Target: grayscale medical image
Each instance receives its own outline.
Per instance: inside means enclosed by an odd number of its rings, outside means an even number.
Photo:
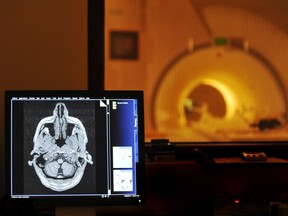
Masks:
[[[34,133],[33,140],[33,150],[30,149],[30,156],[32,159],[28,160],[29,166],[33,167],[42,184],[46,187],[57,192],[65,191],[74,187],[79,184],[83,176],[87,163],[92,165],[94,160],[87,150],[86,146],[88,142],[88,138],[86,130],[81,120],[76,117],[69,115],[69,111],[64,101],[55,104],[55,108],[50,111],[50,115],[42,117],[34,130],[31,128]],[[89,113],[84,112],[84,116],[89,116]]]

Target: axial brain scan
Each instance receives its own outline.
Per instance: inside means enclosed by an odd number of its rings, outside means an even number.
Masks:
[[[64,191],[74,187],[81,181],[87,162],[93,165],[92,157],[86,149],[86,145],[88,142],[86,131],[81,121],[75,117],[69,116],[68,109],[64,103],[57,103],[54,109],[52,116],[45,117],[38,123],[33,140],[34,147],[30,154],[33,155],[33,159],[27,163],[34,167],[35,171],[43,185],[55,191]]]

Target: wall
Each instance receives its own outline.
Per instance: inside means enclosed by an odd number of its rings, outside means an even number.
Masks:
[[[0,185],[0,196],[4,195],[4,186],[3,182],[4,168],[4,91],[10,89],[34,89],[38,90],[63,89],[87,89],[87,1],[79,0],[18,0],[16,1],[0,1],[0,73],[1,77],[0,84],[0,158],[0,172],[1,178]]]
[[[105,57],[105,87],[109,89],[141,89],[145,90],[145,113],[146,131],[150,132],[151,128],[150,123],[150,110],[151,96],[154,86],[159,75],[172,58],[187,48],[188,41],[197,31],[198,33],[194,39],[199,42],[203,41],[207,36],[193,8],[191,8],[188,0],[178,1],[175,6],[175,1],[143,1],[139,0],[133,1],[121,1],[121,5],[117,0],[109,0],[105,2]],[[118,60],[109,59],[109,39],[110,41],[109,32],[113,30],[124,31],[137,31],[140,37],[139,46],[139,57],[136,61]],[[187,22],[187,20],[192,20],[192,22]]]

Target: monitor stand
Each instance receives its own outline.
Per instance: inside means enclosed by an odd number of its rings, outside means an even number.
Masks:
[[[94,207],[56,207],[55,212],[55,216],[96,216],[96,208]]]

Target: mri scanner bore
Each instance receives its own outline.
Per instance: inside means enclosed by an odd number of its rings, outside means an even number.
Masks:
[[[154,128],[164,134],[169,134],[169,139],[175,141],[216,141],[265,140],[286,139],[287,135],[285,127],[287,119],[287,98],[281,78],[277,74],[276,70],[258,53],[251,48],[248,50],[232,46],[224,46],[209,45],[203,46],[196,50],[186,52],[175,59],[163,73],[157,85],[157,94],[155,94],[152,120],[154,121]],[[169,99],[173,96],[173,100]]]
[[[65,103],[57,103],[53,111],[53,115],[45,117],[38,123],[33,140],[34,147],[30,154],[34,158],[28,162],[29,165],[34,167],[35,171],[43,185],[55,191],[64,191],[74,187],[81,181],[87,162],[93,165],[92,157],[86,149],[86,147],[88,140],[85,128],[81,121],[77,118],[69,115],[69,113]]]

